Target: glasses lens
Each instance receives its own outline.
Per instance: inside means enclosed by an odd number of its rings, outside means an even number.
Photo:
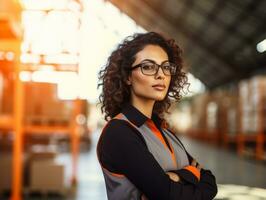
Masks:
[[[176,72],[176,65],[172,63],[167,62],[165,63],[164,63],[162,67],[163,67],[164,73],[168,75],[174,75]]]
[[[146,63],[142,63],[141,66],[141,67],[143,74],[148,75],[152,75],[156,73],[156,64],[149,62],[144,62]]]

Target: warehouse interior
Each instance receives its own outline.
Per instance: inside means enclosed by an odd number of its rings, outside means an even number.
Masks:
[[[0,199],[25,200],[59,199],[76,200],[107,200],[104,178],[95,151],[98,139],[106,122],[97,103],[101,91],[97,88],[98,72],[105,64],[110,53],[125,37],[137,32],[157,31],[175,39],[183,51],[186,72],[190,83],[190,91],[184,93],[181,101],[171,103],[171,114],[166,116],[171,128],[183,142],[188,150],[205,166],[212,170],[216,177],[218,188],[217,200],[226,199],[235,200],[239,199],[258,200],[266,199],[266,26],[266,0],[241,0],[223,1],[201,0],[126,0],[0,0]]]

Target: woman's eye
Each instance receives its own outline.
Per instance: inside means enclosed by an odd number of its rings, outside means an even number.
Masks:
[[[170,68],[170,66],[169,65],[165,65],[164,68],[165,70],[169,70]]]
[[[146,63],[145,63],[142,65],[143,69],[147,70],[155,68],[154,67],[154,65]]]

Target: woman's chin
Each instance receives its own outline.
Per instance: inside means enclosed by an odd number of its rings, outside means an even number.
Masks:
[[[164,100],[165,96],[157,96],[155,97],[154,98],[155,101],[160,101]]]

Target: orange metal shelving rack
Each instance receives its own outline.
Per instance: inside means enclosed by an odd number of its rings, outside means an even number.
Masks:
[[[23,151],[23,137],[27,134],[67,134],[71,139],[72,165],[72,177],[71,181],[74,186],[77,182],[77,166],[79,150],[80,130],[81,130],[77,121],[76,116],[81,113],[82,103],[80,99],[73,100],[74,106],[71,123],[67,126],[60,126],[38,125],[27,125],[23,123],[24,95],[23,83],[20,79],[20,73],[22,69],[22,66],[20,62],[20,53],[21,37],[13,36],[11,33],[12,37],[10,38],[6,38],[5,39],[6,35],[1,35],[0,42],[0,51],[10,51],[14,53],[14,65],[12,69],[14,73],[14,91],[13,112],[8,116],[4,116],[0,114],[0,130],[6,130],[11,131],[14,135],[12,165],[12,189],[11,200],[22,200],[22,189],[23,178],[22,173],[23,165],[22,161]],[[15,12],[17,16],[20,15],[21,10],[20,9]],[[19,3],[14,1],[16,6],[19,7]],[[11,10],[6,13],[12,13],[12,10]],[[56,71],[58,66],[55,66]]]
[[[80,135],[78,122],[77,124],[76,120],[76,116],[81,112],[82,102],[78,99],[73,101],[74,105],[73,115],[72,117],[71,124],[67,126],[41,125],[24,125],[23,122],[24,93],[23,88],[23,83],[19,78],[20,68],[18,64],[15,64],[15,73],[14,96],[14,100],[13,104],[14,110],[13,116],[0,116],[0,128],[6,130],[11,130],[14,135],[12,166],[13,166],[12,173],[12,193],[11,200],[18,200],[22,199],[21,195],[22,191],[22,178],[23,170],[22,172],[23,165],[22,161],[23,151],[23,137],[27,135],[24,134],[69,134],[71,141],[72,163],[72,185],[75,185],[77,182],[77,166],[79,150],[79,135]]]

